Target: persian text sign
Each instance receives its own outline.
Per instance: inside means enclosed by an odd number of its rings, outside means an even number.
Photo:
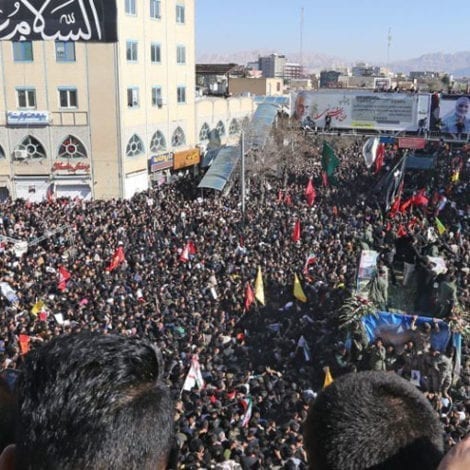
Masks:
[[[175,170],[188,167],[194,165],[198,164],[200,161],[200,153],[199,149],[191,149],[184,151],[175,153],[174,156],[173,169]]]
[[[7,111],[7,124],[12,125],[34,124],[38,125],[42,124],[45,125],[49,123],[49,113],[46,111],[37,111],[34,110],[30,111]]]
[[[115,0],[0,0],[0,40],[8,40],[17,41],[28,40],[82,41],[117,42],[117,27],[116,23],[117,13]]]

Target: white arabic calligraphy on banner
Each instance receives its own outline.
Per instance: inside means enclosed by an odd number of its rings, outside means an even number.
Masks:
[[[0,0],[0,40],[31,40],[35,39],[69,41],[88,41],[115,40],[115,32],[111,31],[108,39],[103,35],[101,18],[105,13],[111,17],[115,16],[116,9],[114,0],[108,0],[99,3],[95,0]],[[116,20],[112,18],[106,22],[114,30]],[[97,5],[101,5],[98,13]]]
[[[11,125],[28,124],[49,124],[49,113],[46,111],[7,111],[7,124]]]

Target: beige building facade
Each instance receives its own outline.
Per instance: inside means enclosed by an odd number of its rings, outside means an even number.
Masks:
[[[282,78],[255,78],[229,77],[229,92],[231,96],[245,95],[249,94],[262,96],[266,95],[273,96],[279,96],[284,94],[284,86]]]
[[[49,195],[102,199],[129,198],[135,193],[148,188],[151,162],[154,170],[182,169],[197,164],[199,160],[195,95],[195,59],[194,0],[116,0],[117,42],[77,41],[44,39],[0,40],[0,187],[0,197],[24,198],[33,202],[42,200]]]

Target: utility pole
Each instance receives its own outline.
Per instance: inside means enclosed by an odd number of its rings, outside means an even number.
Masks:
[[[245,138],[244,134],[244,130],[242,128],[241,135],[240,145],[241,151],[241,205],[242,217],[243,227],[245,220],[245,191],[246,193],[245,186],[245,146],[244,142]]]
[[[303,34],[304,14],[304,8],[302,5],[301,9],[300,30],[300,49],[299,58],[301,73],[302,77],[304,76],[303,67]]]
[[[390,26],[388,30],[387,41],[387,65],[386,63],[387,69],[389,68],[390,56],[390,51],[392,39],[392,31]]]

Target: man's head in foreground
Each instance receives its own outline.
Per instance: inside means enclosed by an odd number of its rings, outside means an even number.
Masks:
[[[162,469],[166,467],[172,443],[174,411],[169,389],[160,382],[162,369],[159,351],[149,343],[138,339],[103,334],[81,333],[57,338],[28,354],[18,384],[18,411],[16,449],[10,451],[10,457],[2,460],[12,462],[16,470],[31,469],[139,469]]]
[[[359,470],[363,469],[386,470],[421,470],[436,469],[442,456],[444,446],[442,429],[437,415],[424,395],[411,384],[394,373],[369,371],[344,375],[322,391],[311,405],[305,425],[305,444],[311,470]]]

